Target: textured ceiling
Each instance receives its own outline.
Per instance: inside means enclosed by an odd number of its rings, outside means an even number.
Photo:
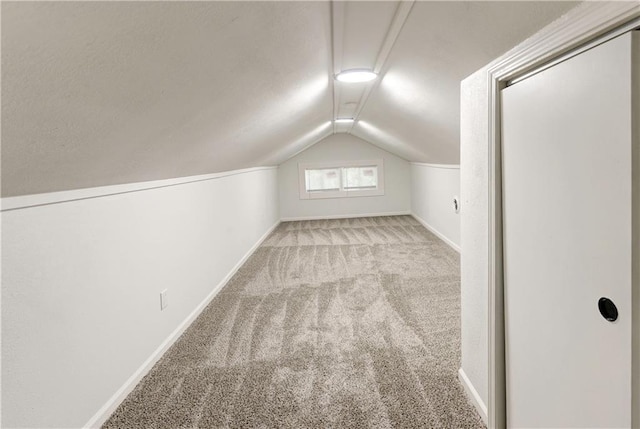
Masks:
[[[359,2],[353,3],[297,2],[2,2],[2,197],[210,173],[253,166],[278,164],[333,132],[347,131],[410,160],[443,163],[458,163],[459,81],[565,12],[576,3],[540,2]],[[340,88],[331,77],[337,68],[376,67],[383,73],[379,82]],[[353,128],[333,129],[332,117],[357,116],[359,120]]]
[[[413,161],[437,163],[459,163],[459,117],[460,81],[505,52],[576,5],[568,2],[454,2],[416,2],[413,7],[383,69],[383,77],[379,85],[371,95],[352,131],[353,134]]]

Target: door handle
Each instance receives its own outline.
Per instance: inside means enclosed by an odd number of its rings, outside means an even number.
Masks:
[[[598,308],[602,317],[608,321],[613,322],[617,320],[618,316],[618,311],[616,305],[610,299],[605,297],[601,297],[598,302]]]

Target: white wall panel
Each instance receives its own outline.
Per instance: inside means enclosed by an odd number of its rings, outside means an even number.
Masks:
[[[460,166],[439,166],[411,163],[411,212],[417,217],[430,229],[437,234],[450,245],[459,251],[460,243],[460,216],[453,208],[453,197],[459,197],[460,191]]]
[[[2,212],[2,427],[80,427],[87,423],[220,283],[255,244],[278,220],[277,169],[252,170],[215,179]],[[168,289],[168,307],[160,312],[159,292]]]
[[[488,156],[487,143],[489,138],[486,123],[489,105],[486,70],[482,69],[464,80],[461,86],[461,258],[461,330],[462,368],[470,382],[481,398],[486,409],[488,398],[488,215]]]

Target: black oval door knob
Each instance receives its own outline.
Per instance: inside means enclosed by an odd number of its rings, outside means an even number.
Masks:
[[[601,297],[598,302],[598,307],[601,314],[605,319],[611,322],[615,321],[618,317],[618,311],[616,305],[609,299],[605,297]]]

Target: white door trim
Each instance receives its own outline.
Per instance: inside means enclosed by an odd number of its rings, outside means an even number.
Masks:
[[[487,81],[489,92],[488,121],[489,139],[488,143],[489,199],[489,244],[488,248],[489,272],[488,334],[489,344],[488,417],[490,429],[501,429],[506,427],[505,367],[504,350],[502,235],[501,126],[500,90],[510,81],[528,73],[563,55],[640,17],[640,2],[584,2],[491,64],[487,69]],[[635,409],[633,427],[640,426],[639,411]]]

